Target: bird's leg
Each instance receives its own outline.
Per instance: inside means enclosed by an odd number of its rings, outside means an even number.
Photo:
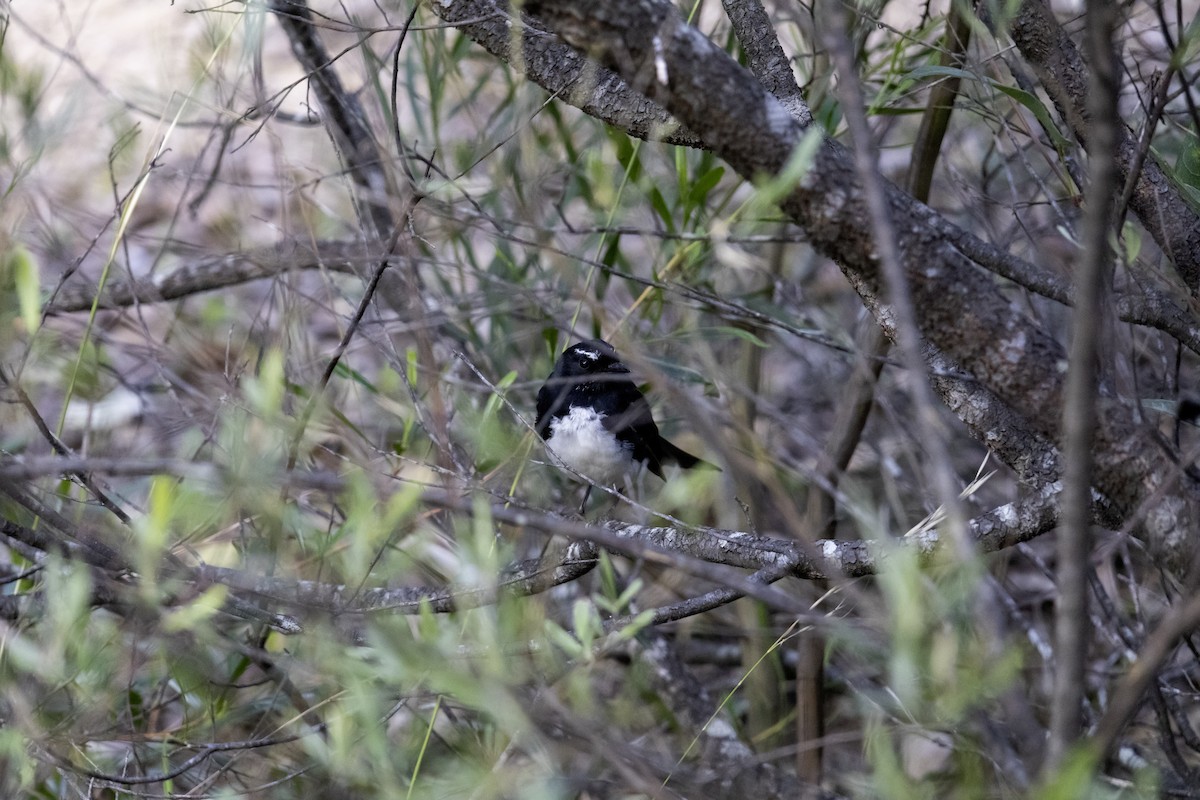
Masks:
[[[585,489],[579,511],[580,516],[584,518],[585,514],[586,504],[590,496],[590,493],[592,489],[592,483],[587,483]]]
[[[645,496],[645,477],[648,471],[645,467],[637,468],[633,473],[626,474],[624,479],[626,496],[638,502],[642,501]],[[648,520],[645,511],[639,510],[636,504],[629,509],[633,520],[642,524],[646,524]]]

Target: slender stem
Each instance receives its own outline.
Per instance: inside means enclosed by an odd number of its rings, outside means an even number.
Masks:
[[[1106,328],[1102,319],[1113,258],[1109,245],[1112,199],[1119,190],[1116,162],[1118,70],[1112,42],[1116,19],[1115,6],[1105,0],[1090,0],[1086,15],[1086,51],[1092,72],[1088,103],[1090,149],[1088,199],[1083,228],[1083,258],[1077,268],[1071,349],[1063,413],[1065,467],[1062,526],[1058,534],[1057,575],[1059,596],[1056,611],[1056,668],[1047,769],[1054,770],[1080,734],[1090,625],[1086,599],[1091,533],[1090,490],[1093,465],[1093,439],[1097,418],[1095,403],[1098,384],[1099,339]]]

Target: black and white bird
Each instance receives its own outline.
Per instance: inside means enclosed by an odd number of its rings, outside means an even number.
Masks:
[[[645,396],[631,379],[629,370],[609,343],[597,339],[574,344],[564,352],[538,393],[536,429],[557,462],[601,485],[617,485],[627,476],[632,476],[642,464],[660,478],[664,478],[663,465],[672,462],[688,468],[707,463],[674,445],[660,434]]]

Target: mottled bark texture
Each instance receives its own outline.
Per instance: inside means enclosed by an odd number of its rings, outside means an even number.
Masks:
[[[589,115],[621,129],[635,137],[691,146],[700,146],[700,140],[666,112],[660,105],[642,94],[630,91],[624,80],[610,70],[596,65],[557,37],[549,34],[538,22],[527,15],[511,17],[508,3],[503,0],[451,0],[431,3],[432,10],[446,22],[455,26],[470,38],[551,93],[559,95]],[[519,52],[512,51],[514,42],[520,42]]]
[[[751,69],[762,84],[799,122],[806,125],[812,123],[812,116],[794,77],[790,61],[785,54],[765,9],[759,0],[723,0],[723,7]]]
[[[569,43],[600,62],[677,119],[747,179],[777,175],[808,131],[750,74],[660,0],[625,0],[598,4],[579,0],[527,2],[524,9]],[[1026,421],[1028,433],[1055,442],[1059,441],[1065,355],[1062,345],[1009,303],[991,276],[962,252],[978,248],[978,241],[891,184],[886,195],[923,335],[934,352],[954,365],[961,381],[978,383],[990,393],[989,401],[1008,405],[1009,419]],[[1185,476],[1140,417],[1135,402],[1105,396],[1098,401],[1095,484],[1116,514],[1136,526],[1154,551],[1181,573],[1191,563],[1192,530],[1200,516],[1200,490]],[[811,169],[780,205],[806,232],[813,246],[835,261],[886,329],[891,325],[862,191],[852,160],[840,143],[824,138]]]

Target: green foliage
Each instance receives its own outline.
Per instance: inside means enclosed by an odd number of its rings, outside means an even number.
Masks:
[[[1196,207],[1200,207],[1200,134],[1193,132],[1180,137],[1182,145],[1175,163],[1174,176],[1181,183]]]
[[[40,313],[41,309],[38,265],[29,250],[18,244],[9,251],[1,275],[10,276],[15,288],[20,316],[25,329],[31,333],[36,331],[40,323]]]

